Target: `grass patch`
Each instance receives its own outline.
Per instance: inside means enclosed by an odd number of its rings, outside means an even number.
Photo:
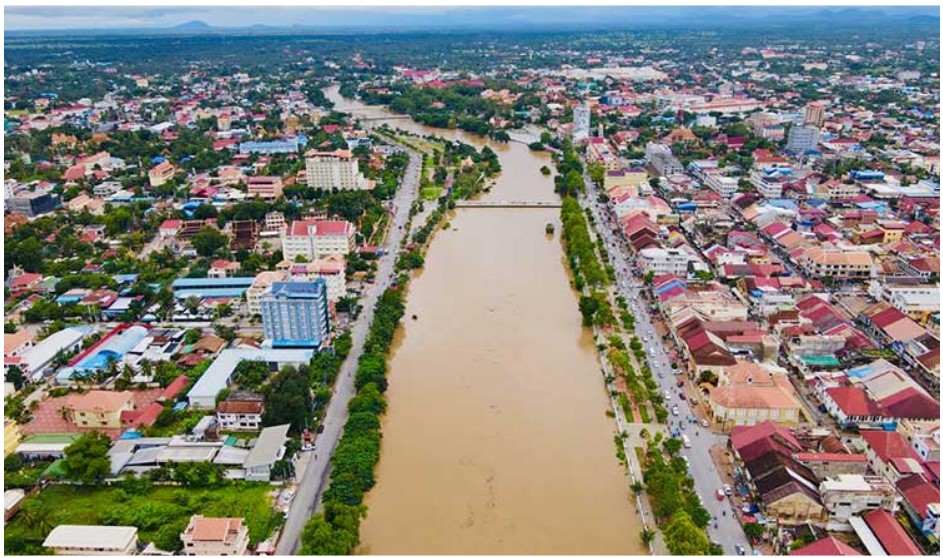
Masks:
[[[442,193],[443,187],[428,187],[421,190],[421,195],[424,201],[434,201],[440,198]]]
[[[641,421],[646,424],[651,423],[651,419],[649,413],[647,404],[644,403],[638,406]]]
[[[267,483],[235,482],[227,486],[201,489],[157,486],[132,494],[118,486],[88,487],[65,485],[52,485],[24,503],[24,507],[4,528],[5,554],[42,554],[42,542],[54,527],[63,524],[92,525],[132,525],[138,527],[140,539],[145,542],[171,540],[185,528],[191,515],[198,514],[213,517],[245,517],[253,545],[269,537],[283,518],[273,510],[269,492],[273,488]]]

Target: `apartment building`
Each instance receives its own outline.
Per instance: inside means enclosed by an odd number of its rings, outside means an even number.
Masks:
[[[335,303],[340,299],[347,296],[346,265],[344,257],[340,255],[330,255],[312,262],[292,264],[289,270],[289,276],[291,280],[312,281],[321,277],[326,283],[328,300]]]
[[[786,150],[791,152],[800,153],[817,148],[819,142],[820,132],[819,128],[812,126],[793,126],[789,132],[787,141]]]
[[[297,261],[299,257],[308,262],[331,255],[341,255],[346,257],[355,247],[355,228],[350,222],[338,220],[326,220],[306,219],[299,221],[295,221],[282,231],[281,237],[283,256],[286,261],[293,262]]]
[[[646,144],[645,153],[645,160],[650,164],[663,176],[683,173],[684,169],[680,161],[674,157],[669,146],[664,144],[650,142]]]
[[[348,150],[338,150],[331,152],[309,151],[306,155],[306,179],[309,187],[319,189],[361,190],[369,188],[369,183],[359,171],[357,158]]]
[[[573,118],[574,128],[573,135],[574,139],[579,140],[589,137],[591,125],[591,110],[587,103],[583,103],[573,108]]]
[[[263,330],[266,341],[271,343],[273,347],[319,347],[328,339],[330,332],[330,319],[328,309],[327,286],[323,278],[308,282],[293,281],[273,283],[270,291],[263,296],[261,302],[261,311],[263,323]]]
[[[193,515],[185,531],[180,536],[183,543],[182,554],[192,556],[229,556],[246,554],[249,540],[247,527],[243,522],[243,518],[211,518],[200,515]]]
[[[283,188],[283,182],[281,178],[277,176],[252,176],[247,181],[247,196],[260,198],[266,200],[273,200],[282,196]]]
[[[873,262],[871,255],[867,252],[859,251],[824,250],[818,246],[807,249],[797,261],[808,277],[827,277],[839,279],[867,279],[871,277]]]
[[[679,275],[683,277],[687,275],[689,262],[697,260],[693,255],[685,251],[679,249],[653,248],[646,248],[639,251],[638,261],[645,273],[652,272],[657,276],[667,274]]]
[[[245,293],[247,304],[247,311],[249,315],[260,315],[262,311],[261,301],[263,296],[270,290],[272,284],[278,281],[284,281],[287,277],[287,271],[264,271],[257,274],[252,284],[247,289]]]

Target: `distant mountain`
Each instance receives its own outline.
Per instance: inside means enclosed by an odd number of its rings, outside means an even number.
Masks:
[[[197,32],[210,31],[214,29],[214,27],[201,20],[192,20],[174,26],[169,28],[170,30],[177,31]]]

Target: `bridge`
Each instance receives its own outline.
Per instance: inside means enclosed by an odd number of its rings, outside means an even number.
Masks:
[[[469,201],[458,201],[454,204],[456,208],[558,208],[562,207],[562,202],[550,201],[489,201],[475,200]]]

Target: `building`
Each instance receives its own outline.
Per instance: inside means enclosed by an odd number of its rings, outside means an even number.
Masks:
[[[263,296],[261,302],[263,329],[266,340],[271,342],[273,347],[319,347],[328,339],[330,332],[330,320],[328,307],[326,282],[321,278],[310,282],[273,282],[270,292]]]
[[[18,366],[24,375],[35,381],[39,379],[50,370],[57,355],[61,353],[70,353],[78,348],[84,338],[90,331],[89,327],[80,326],[63,329],[45,338],[21,355],[13,357],[4,357],[4,373],[8,371],[10,366]]]
[[[309,363],[314,354],[312,350],[296,349],[253,349],[232,348],[221,351],[215,360],[188,392],[188,400],[191,407],[206,409],[215,409],[216,403],[216,395],[231,384],[231,377],[240,361],[247,360],[257,361],[267,363],[273,371],[284,365],[290,364],[297,365]]]
[[[294,221],[286,228],[282,230],[281,239],[283,257],[286,261],[295,262],[300,258],[309,262],[332,255],[339,255],[346,256],[355,248],[355,228],[350,222],[339,220],[328,220],[307,219],[299,221]]]
[[[798,264],[805,272],[808,277],[818,278],[853,279],[870,279],[873,263],[871,255],[865,251],[853,251],[827,250],[814,246],[804,251],[798,259]]]
[[[284,457],[288,431],[290,427],[290,423],[281,425],[264,428],[261,432],[242,465],[246,480],[250,481],[269,482],[271,475],[271,470],[275,463]]]
[[[683,277],[687,275],[689,262],[698,260],[693,255],[683,250],[671,248],[645,248],[640,250],[638,258],[640,267],[647,273],[652,271],[656,276],[668,274],[678,275]]]
[[[333,303],[347,296],[347,283],[345,270],[346,266],[345,259],[339,255],[332,255],[307,263],[300,263],[292,264],[289,270],[290,279],[294,281],[299,280],[312,281],[320,277],[326,281],[327,287],[328,300]]]
[[[913,523],[921,532],[924,536],[933,540],[939,540],[940,532],[940,489],[921,475],[911,475],[898,481],[896,486],[902,496],[903,507]]]
[[[43,543],[43,547],[48,548],[56,554],[67,555],[129,555],[137,553],[138,536],[136,527],[121,526],[73,525],[59,525],[52,530]]]
[[[790,552],[789,556],[860,556],[861,553],[835,537],[828,536]]]
[[[133,397],[132,393],[127,391],[122,392],[93,390],[83,394],[69,395],[64,403],[64,407],[69,410],[69,420],[80,428],[119,428],[123,425],[121,419],[122,413],[134,410]]]
[[[588,138],[590,134],[591,124],[591,109],[585,102],[573,108],[573,124],[574,122],[573,136],[575,140],[580,140]]]
[[[315,189],[363,190],[369,188],[369,183],[359,171],[357,158],[348,150],[338,150],[331,152],[309,151],[306,155],[306,178],[308,186]]]
[[[850,475],[837,475],[836,477],[826,478],[819,484],[819,490],[823,503],[829,514],[828,530],[844,531],[853,530],[848,521],[850,517],[860,515],[876,509],[885,509],[893,512],[897,511],[899,500],[895,487],[882,477],[876,476]]]
[[[794,427],[798,425],[801,409],[785,370],[776,371],[769,367],[743,360],[732,366],[725,367],[719,377],[718,386],[710,390],[708,400],[713,421],[720,424],[724,430],[737,426],[749,426],[769,421],[783,426]]]
[[[675,174],[680,174],[684,172],[684,168],[680,161],[673,155],[669,146],[664,144],[650,142],[646,144],[645,153],[645,160],[662,176],[667,176]]]
[[[823,105],[818,102],[811,102],[806,107],[803,121],[805,125],[820,128],[823,126],[825,118],[825,110]]]
[[[13,453],[17,448],[21,438],[17,423],[15,421],[4,419],[4,453],[5,457]]]
[[[282,179],[277,176],[253,176],[248,178],[247,183],[247,197],[256,197],[267,200],[274,200],[282,195],[284,185]]]
[[[163,161],[148,171],[149,182],[151,187],[158,187],[163,185],[170,181],[176,172],[176,168],[168,161]]]
[[[802,153],[809,150],[815,150],[818,145],[820,133],[819,128],[812,126],[793,126],[789,132],[787,141],[786,150],[797,153]]]
[[[270,290],[272,284],[277,281],[282,281],[286,279],[287,275],[286,271],[263,271],[258,274],[249,288],[246,290],[245,295],[247,303],[247,310],[249,315],[260,315],[262,311],[261,301],[263,296]]]
[[[58,195],[53,194],[46,192],[24,192],[5,200],[7,209],[12,213],[20,213],[29,217],[33,217],[54,211],[60,206],[60,200]]]
[[[262,401],[256,400],[227,400],[217,404],[216,415],[220,431],[258,431],[262,426],[262,414],[264,410]]]
[[[242,518],[211,518],[200,515],[194,515],[180,537],[183,543],[182,554],[193,556],[223,556],[246,555],[249,540],[248,529]]]

